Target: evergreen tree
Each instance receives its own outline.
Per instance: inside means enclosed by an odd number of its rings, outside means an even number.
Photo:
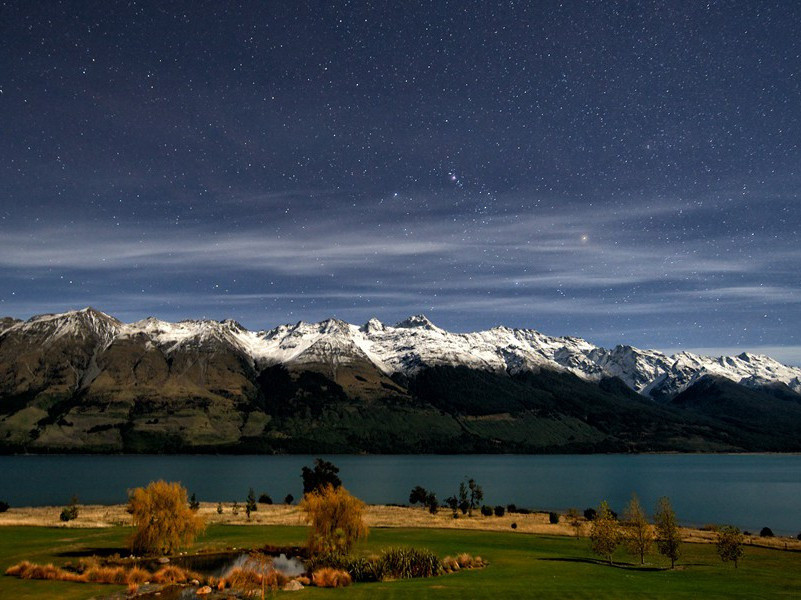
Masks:
[[[303,490],[304,494],[323,489],[330,484],[335,489],[343,484],[338,476],[339,468],[332,463],[317,457],[313,469],[305,466],[302,469]]]

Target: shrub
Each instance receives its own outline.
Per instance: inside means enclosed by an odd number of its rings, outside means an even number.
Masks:
[[[258,510],[254,489],[250,487],[246,500],[245,508],[248,521],[250,518],[250,514]]]
[[[801,532],[799,532],[798,536],[797,534],[797,539],[801,541]]]
[[[288,505],[291,505],[294,501],[294,496],[291,494],[287,494],[285,498],[284,499],[284,503]]]
[[[702,526],[701,525],[700,530],[703,531],[712,532],[716,532],[719,530],[719,526],[716,524],[706,524]]]
[[[413,548],[391,548],[382,552],[380,557],[382,576],[397,579],[431,577],[438,575],[442,572],[442,563],[434,553],[425,549],[420,550]]]
[[[517,508],[515,504],[508,504],[506,507],[506,511],[510,513],[514,513],[517,512]]]
[[[352,579],[349,573],[343,570],[328,568],[322,568],[312,573],[312,581],[315,586],[322,587],[329,587],[334,588],[351,586]]]
[[[221,502],[218,502],[217,509],[216,508],[217,514],[223,514],[223,507]]]
[[[439,507],[439,501],[434,493],[429,493],[426,498],[426,505],[428,509],[431,514],[437,514]]]
[[[549,523],[552,524],[558,524],[559,522],[559,518],[560,518],[558,514],[554,512],[549,512]]]
[[[239,505],[237,501],[234,501],[231,507],[232,514],[234,515],[238,515],[239,511]]]
[[[78,508],[78,500],[77,496],[73,496],[67,506],[63,508],[60,514],[60,521],[67,522],[78,518],[79,511]]]
[[[329,485],[324,488],[305,494],[300,505],[305,514],[305,519],[311,526],[309,541],[309,549],[312,554],[321,552],[340,551],[348,552],[355,541],[367,536],[369,530],[363,520],[364,503],[350,494],[344,487],[334,487]]]
[[[593,521],[595,518],[597,514],[596,510],[593,508],[588,508],[583,511],[584,518],[588,521]]]
[[[188,507],[185,489],[178,483],[169,483],[162,481],[151,482],[146,488],[136,488],[130,492],[128,508],[132,515],[135,531],[129,541],[130,548],[137,553],[154,553],[167,554],[182,546],[191,545],[197,536],[205,527],[203,520]]]
[[[511,524],[511,528],[513,529],[517,529],[517,524],[516,522],[512,522]]]
[[[193,493],[189,501],[189,508],[194,511],[198,511],[200,507],[200,503],[197,499],[195,493]]]
[[[274,504],[273,503],[272,497],[265,493],[261,493],[258,499],[258,503],[263,504],[270,505]]]
[[[313,572],[317,570],[325,567],[337,569],[347,569],[349,559],[347,555],[340,551],[329,551],[312,555],[305,563],[309,572]]]
[[[763,527],[760,531],[760,537],[774,537],[774,533],[772,531],[769,527]]]
[[[494,507],[494,515],[497,517],[503,517],[505,513],[505,509],[503,505],[499,505]]]
[[[0,513],[3,513],[7,511],[11,507],[8,503],[4,501],[0,501]]]
[[[488,517],[493,515],[493,508],[489,506],[483,505],[482,504],[481,510],[481,514]]]
[[[347,563],[345,569],[351,576],[354,582],[372,582],[381,581],[384,577],[383,564],[379,557],[358,557],[350,559]]]
[[[527,515],[532,513],[532,509],[524,508],[521,507],[516,509],[517,514]]]

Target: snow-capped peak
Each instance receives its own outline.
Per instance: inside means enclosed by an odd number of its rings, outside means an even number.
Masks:
[[[420,328],[433,330],[434,329],[438,329],[424,314],[417,314],[409,317],[395,325],[396,328]]]
[[[315,323],[299,322],[293,325],[282,325],[268,331],[250,332],[235,321],[192,320],[173,323],[152,317],[126,325],[95,309],[88,308],[56,315],[40,315],[23,322],[4,321],[3,337],[15,331],[35,338],[38,344],[69,335],[100,340],[105,346],[117,338],[141,336],[167,353],[186,347],[217,348],[220,344],[241,354],[255,365],[288,364],[300,365],[311,360],[368,360],[386,374],[401,373],[412,376],[423,368],[439,365],[466,366],[470,368],[512,373],[543,368],[567,371],[589,380],[617,376],[635,391],[656,398],[674,396],[705,375],[724,377],[744,385],[761,385],[779,381],[801,394],[801,368],[786,366],[767,356],[745,353],[735,356],[709,357],[683,352],[670,356],[658,351],[639,349],[625,344],[608,350],[576,337],[552,337],[531,329],[516,329],[500,326],[472,333],[452,333],[438,327],[423,315],[412,316],[391,327],[373,318],[360,327],[334,318]]]

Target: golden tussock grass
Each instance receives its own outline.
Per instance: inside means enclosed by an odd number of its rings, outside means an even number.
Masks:
[[[350,575],[347,571],[330,568],[322,568],[315,571],[312,575],[312,581],[315,586],[331,588],[346,587],[352,584],[352,579]]]
[[[161,568],[153,574],[152,579],[154,583],[164,584],[185,583],[194,579],[202,580],[202,576],[192,571],[173,565],[168,565]]]
[[[228,588],[248,590],[259,588],[263,585],[266,588],[273,590],[277,589],[286,584],[290,580],[286,576],[279,572],[271,569],[264,572],[263,574],[254,569],[246,567],[233,567],[225,577],[219,580],[209,581],[210,585],[220,590]]]
[[[484,560],[479,556],[474,557],[467,553],[461,553],[456,556],[447,556],[441,560],[444,572],[455,572],[464,569],[471,569],[482,568],[487,565]]]

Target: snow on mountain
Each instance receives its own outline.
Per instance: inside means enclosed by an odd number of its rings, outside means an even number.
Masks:
[[[502,327],[471,333],[452,333],[438,327],[423,315],[413,316],[393,326],[384,324],[374,318],[359,327],[334,318],[316,323],[299,322],[293,325],[282,325],[267,331],[251,332],[234,321],[193,320],[172,323],[152,317],[126,325],[107,314],[89,308],[61,314],[40,315],[23,322],[4,321],[6,327],[0,330],[0,340],[13,332],[34,337],[38,344],[71,335],[83,339],[93,335],[105,346],[118,338],[142,336],[166,353],[185,347],[214,347],[218,343],[235,350],[259,367],[280,364],[296,366],[325,363],[334,366],[367,360],[386,374],[400,372],[411,376],[422,368],[440,365],[461,365],[469,368],[511,373],[546,368],[571,372],[585,379],[598,380],[606,376],[617,376],[636,392],[656,398],[674,396],[705,375],[723,377],[751,387],[780,381],[801,394],[801,368],[786,366],[766,356],[743,353],[737,356],[707,357],[684,352],[669,356],[655,350],[643,350],[622,344],[611,349],[598,347],[580,338],[548,336],[533,330]]]
[[[37,315],[25,321],[17,321],[0,333],[5,336],[14,334],[26,336],[36,340],[40,343],[51,343],[57,340],[70,337],[84,340],[90,338],[98,338],[105,347],[118,335],[123,324],[115,318],[89,307],[80,310],[76,310],[58,314],[47,314]]]

